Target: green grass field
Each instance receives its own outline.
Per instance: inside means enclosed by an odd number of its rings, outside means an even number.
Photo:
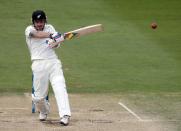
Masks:
[[[1,27],[2,33],[0,37],[1,46],[0,51],[1,68],[0,69],[1,74],[0,81],[0,92],[6,92],[19,91],[21,92],[30,91],[31,81],[30,59],[24,36],[24,30],[27,25],[31,23],[31,14],[34,9],[43,9],[47,12],[48,18],[48,22],[53,24],[59,32],[65,32],[79,27],[99,23],[103,23],[105,32],[66,42],[57,52],[63,63],[64,71],[69,89],[72,92],[110,92],[133,91],[171,91],[175,92],[180,91],[181,83],[181,71],[180,67],[181,63],[180,59],[181,53],[180,23],[181,19],[180,17],[181,13],[180,4],[181,2],[177,1],[159,0],[155,1],[149,0],[143,0],[139,2],[135,1],[122,1],[112,0],[111,2],[107,0],[101,0],[97,1],[93,0],[87,1],[83,0],[75,1],[65,1],[31,0],[26,2],[22,0],[19,0],[12,2],[4,0],[1,3]],[[155,20],[158,24],[158,29],[154,30],[150,29],[150,23]]]
[[[62,47],[56,51],[62,62],[69,93],[115,93],[125,95],[136,94],[145,94],[145,97],[135,96],[130,98],[133,102],[141,105],[145,99],[150,104],[153,99],[156,106],[159,102],[163,104],[159,108],[157,107],[151,112],[156,112],[170,119],[174,119],[181,120],[180,110],[181,90],[181,35],[181,1],[177,0],[99,0],[51,0],[15,0],[11,1],[1,0],[0,9],[0,16],[1,30],[0,41],[1,45],[0,52],[0,93],[16,93],[31,92],[31,71],[30,67],[31,63],[28,50],[25,42],[24,31],[27,25],[31,24],[31,12],[37,9],[44,9],[48,17],[48,22],[55,26],[58,31],[64,32],[84,26],[93,24],[102,23],[104,27],[104,32],[95,34],[70,41],[66,41]],[[154,21],[158,22],[158,28],[154,30],[150,28],[150,24]],[[171,108],[169,102],[176,108]],[[139,103],[137,99],[141,99]],[[176,115],[172,115],[176,111]]]

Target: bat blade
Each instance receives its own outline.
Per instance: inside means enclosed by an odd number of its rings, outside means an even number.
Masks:
[[[64,34],[64,39],[69,40],[73,38],[80,37],[86,35],[88,35],[94,33],[103,31],[103,27],[102,24],[95,24],[97,25],[92,25],[84,27],[71,31],[68,32]]]

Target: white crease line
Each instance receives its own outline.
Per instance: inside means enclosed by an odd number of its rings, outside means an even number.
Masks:
[[[140,121],[145,121],[142,119],[135,113],[125,105],[123,103],[119,102],[118,104],[120,105],[130,113],[134,116]]]

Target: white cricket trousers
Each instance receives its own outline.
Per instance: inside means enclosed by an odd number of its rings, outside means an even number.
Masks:
[[[59,116],[62,117],[65,115],[67,115],[71,116],[71,115],[68,96],[66,86],[61,63],[59,59],[49,59],[45,60],[34,60],[32,64],[33,78],[34,97],[33,99],[36,101],[36,100],[40,101],[45,100],[46,97],[48,93],[49,84],[49,80],[52,86],[56,100],[59,112]],[[47,112],[45,111],[47,110],[42,108],[46,108],[46,102],[43,103],[43,105],[41,101],[39,105],[40,112]]]

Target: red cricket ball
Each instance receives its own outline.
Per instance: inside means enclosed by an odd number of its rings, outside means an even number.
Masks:
[[[158,23],[155,22],[151,23],[151,27],[152,29],[156,29],[157,28],[157,24]]]

